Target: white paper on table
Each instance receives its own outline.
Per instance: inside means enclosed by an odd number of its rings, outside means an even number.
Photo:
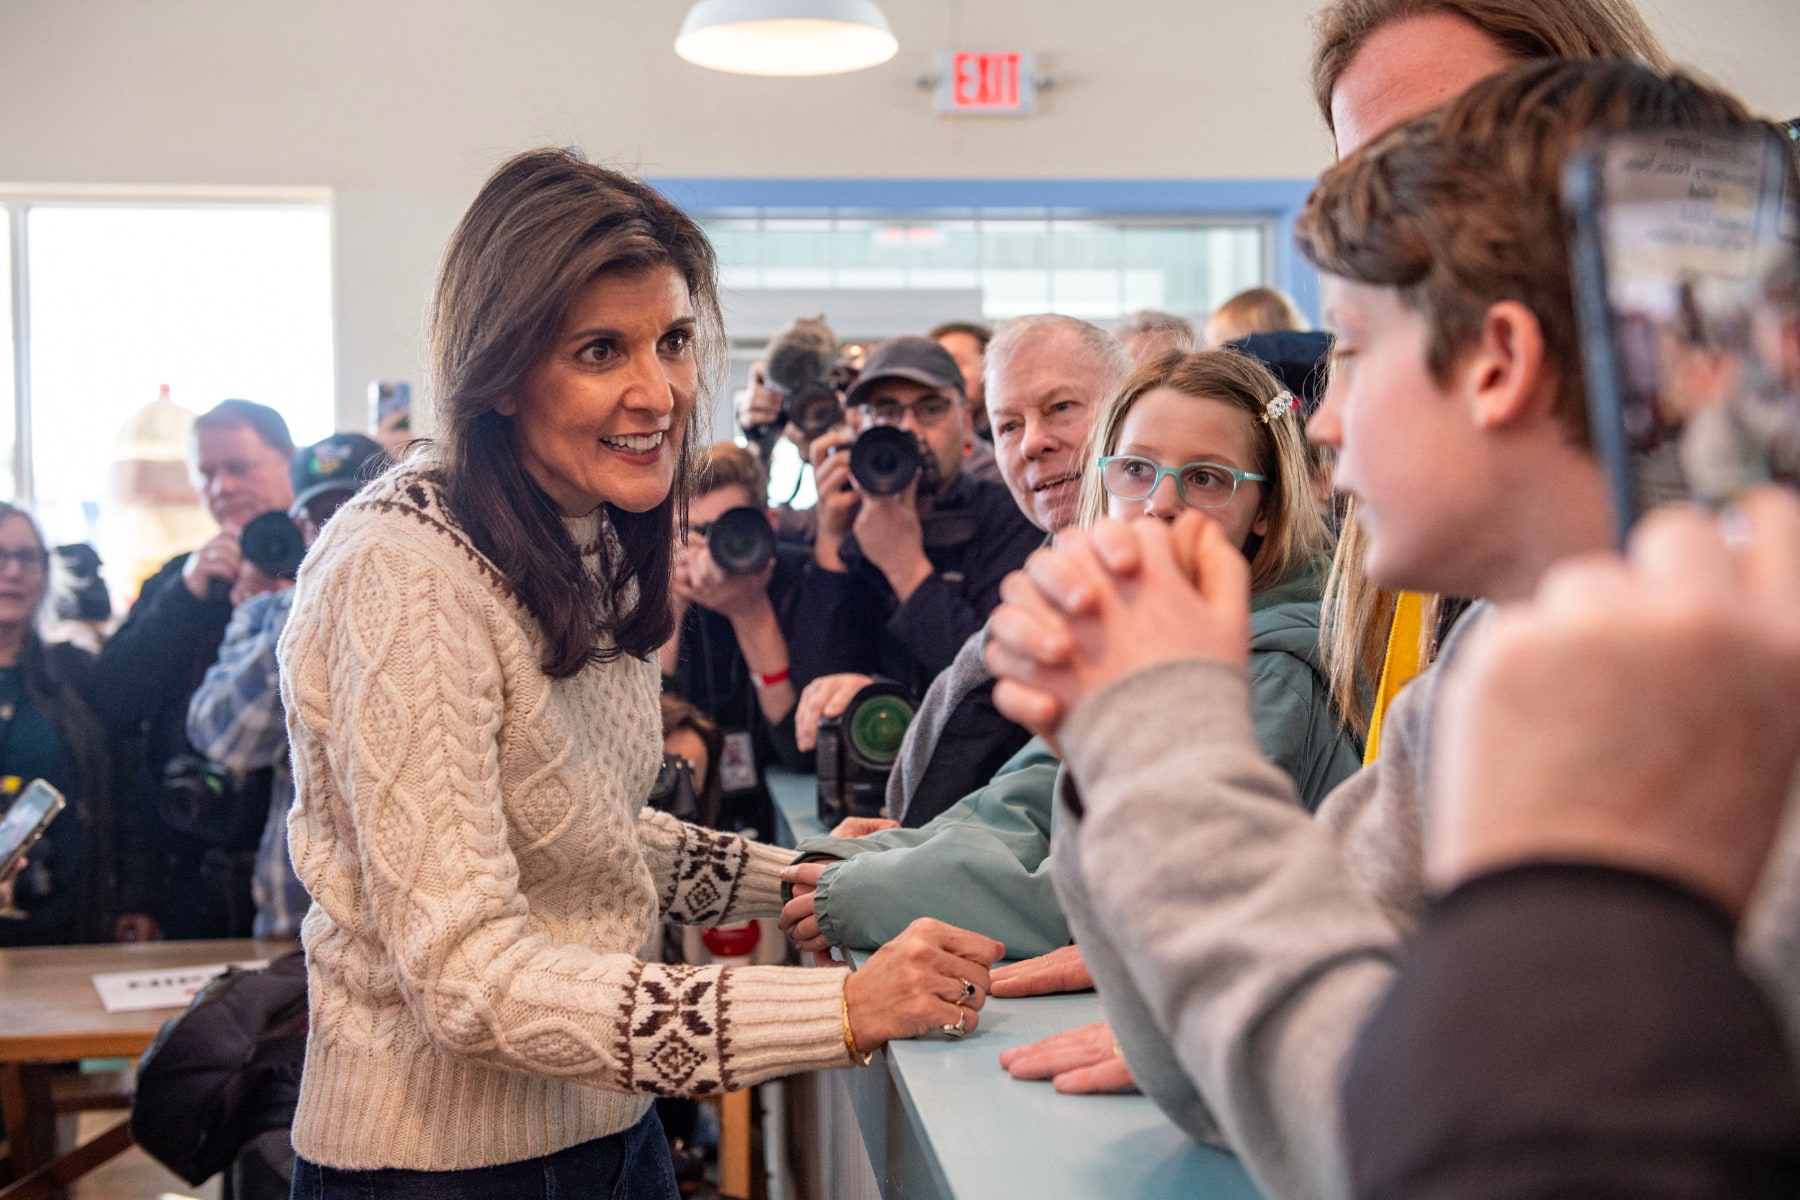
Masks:
[[[202,987],[233,965],[243,969],[262,969],[269,965],[267,959],[225,964],[213,964],[154,971],[126,972],[96,974],[91,978],[107,1013],[185,1007]]]

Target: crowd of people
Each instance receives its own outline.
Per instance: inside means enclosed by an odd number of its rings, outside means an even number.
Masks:
[[[152,576],[97,654],[42,637],[53,555],[29,512],[0,505],[0,787],[47,778],[71,804],[4,889],[24,918],[0,923],[0,945],[250,935],[303,939],[312,1016],[293,1134],[295,1195],[676,1194],[655,1098],[707,1096],[798,1071],[864,1066],[892,1039],[973,1033],[987,1000],[1094,988],[1107,1019],[1004,1054],[1004,1069],[1070,1093],[1143,1090],[1192,1138],[1231,1149],[1269,1197],[1748,1197],[1800,1195],[1800,868],[1785,820],[1800,748],[1800,500],[1778,487],[1735,497],[1724,516],[1672,506],[1640,521],[1623,550],[1590,422],[1563,207],[1564,163],[1595,136],[1650,128],[1759,129],[1730,92],[1673,69],[1630,0],[1329,0],[1317,18],[1312,91],[1338,150],[1296,225],[1299,252],[1321,273],[1326,333],[1273,288],[1233,296],[1200,321],[1142,310],[1107,328],[1061,313],[952,323],[867,346],[843,345],[824,318],[800,318],[770,341],[733,407],[740,437],[707,445],[727,352],[712,248],[696,223],[649,186],[560,150],[520,154],[492,175],[450,239],[430,309],[436,435],[394,455],[350,432],[298,450],[272,409],[229,399],[195,420],[190,465],[220,535]],[[882,805],[788,851],[775,847],[768,770],[820,768],[821,737],[878,684],[908,702]],[[657,935],[664,922],[720,926],[774,918],[798,952],[771,964],[723,966]],[[770,495],[777,452],[807,464],[817,504]],[[275,512],[296,546],[276,568],[245,530]],[[830,962],[834,946],[875,952],[853,973]]]

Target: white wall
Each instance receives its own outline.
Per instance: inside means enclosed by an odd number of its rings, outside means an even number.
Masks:
[[[773,81],[716,74],[683,64],[671,51],[685,0],[105,0],[0,0],[0,183],[323,185],[336,189],[339,410],[346,423],[362,420],[368,379],[417,379],[422,297],[447,231],[487,171],[509,153],[535,144],[569,144],[653,176],[1117,178],[1309,178],[1325,164],[1329,151],[1305,88],[1309,0],[885,0],[902,52],[891,64],[852,76]],[[1800,17],[1795,0],[1641,0],[1672,49],[1776,116],[1800,116]],[[915,82],[937,48],[1032,49],[1057,83],[1032,119],[936,118]]]

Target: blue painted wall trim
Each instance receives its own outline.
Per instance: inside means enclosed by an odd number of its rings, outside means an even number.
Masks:
[[[1311,180],[1277,179],[1255,180],[884,179],[704,178],[655,178],[649,181],[685,208],[704,215],[723,216],[760,209],[780,209],[791,215],[865,212],[950,218],[972,216],[977,209],[988,215],[1081,216],[1095,213],[1242,216],[1266,217],[1275,220],[1275,283],[1294,296],[1315,322],[1319,319],[1317,276],[1293,249],[1293,224],[1314,184]]]

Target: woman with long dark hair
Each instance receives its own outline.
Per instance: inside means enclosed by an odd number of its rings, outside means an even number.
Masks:
[[[916,927],[857,971],[646,964],[633,956],[661,917],[710,925],[778,912],[785,853],[644,810],[662,756],[656,652],[670,634],[673,547],[725,352],[711,250],[699,227],[650,187],[560,151],[515,157],[489,180],[452,237],[437,284],[430,339],[439,439],[342,508],[308,556],[281,650],[297,795],[289,826],[295,869],[315,900],[304,926],[312,1023],[294,1133],[297,1195],[584,1195],[673,1197],[674,1188],[651,1097],[715,1094],[787,1072],[850,1065],[890,1038],[973,1029],[998,944],[933,923]]]
[[[6,808],[32,779],[41,777],[64,793],[68,806],[33,849],[26,866],[11,882],[16,917],[0,920],[0,946],[51,945],[102,940],[112,894],[111,766],[103,730],[83,697],[92,675],[93,655],[68,643],[46,643],[39,632],[51,589],[51,555],[36,521],[23,508],[0,502],[0,812]]]

